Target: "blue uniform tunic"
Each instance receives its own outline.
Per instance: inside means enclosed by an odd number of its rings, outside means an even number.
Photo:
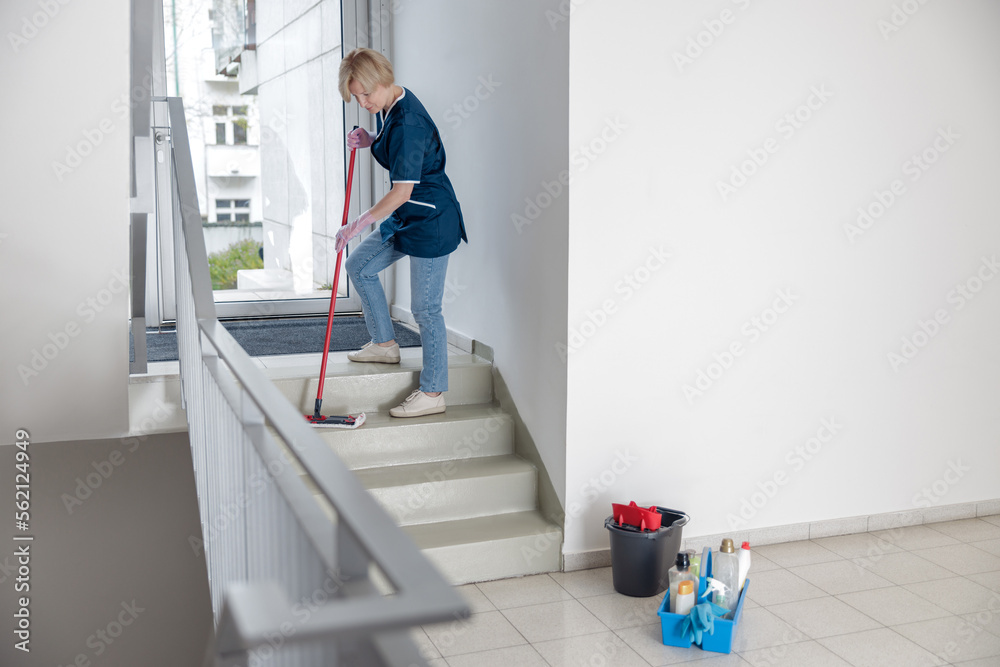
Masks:
[[[411,197],[380,225],[381,238],[385,241],[394,235],[394,247],[407,255],[426,258],[441,257],[454,251],[462,240],[467,240],[461,209],[450,180],[445,173],[445,152],[436,126],[421,103],[411,92],[404,88],[403,93],[384,116],[379,116],[379,132],[371,147],[372,155],[381,166],[388,170],[392,183],[414,183]]]

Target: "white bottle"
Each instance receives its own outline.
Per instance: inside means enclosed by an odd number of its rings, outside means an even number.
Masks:
[[[714,593],[713,601],[718,605],[726,609],[731,613],[736,608],[739,597],[739,564],[732,539],[726,537],[722,542],[719,551],[713,554],[712,567],[712,577],[724,585],[726,591]]]
[[[674,609],[673,613],[684,615],[688,615],[694,606],[695,599],[694,588],[694,582],[690,580],[681,580],[678,585]]]
[[[689,557],[687,553],[683,552],[678,552],[676,559],[676,564],[668,570],[669,594],[669,611],[675,614],[676,599],[679,589],[679,584],[683,581],[694,581],[695,578],[689,567]]]
[[[749,543],[750,542],[744,541],[738,554],[739,572],[739,590],[742,591],[751,566],[751,553]]]

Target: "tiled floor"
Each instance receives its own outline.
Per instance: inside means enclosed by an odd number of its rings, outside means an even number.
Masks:
[[[431,667],[656,666],[698,661],[699,667],[772,666],[816,667],[837,666],[917,667],[925,665],[1000,667],[1000,515],[753,548],[752,582],[731,655],[663,646],[656,609],[662,597],[632,598],[614,592],[610,568],[532,576],[460,587],[474,612],[469,620],[423,627],[413,633]]]

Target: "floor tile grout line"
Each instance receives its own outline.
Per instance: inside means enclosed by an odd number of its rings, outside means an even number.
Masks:
[[[848,606],[853,610],[859,613],[880,626],[885,628],[885,624],[872,617],[856,607],[855,607],[848,602],[840,599],[837,595],[828,595],[828,597]],[[823,598],[813,598],[799,601],[797,602],[801,602],[817,600]],[[842,636],[855,633],[844,633],[841,635],[830,635],[830,637],[837,636]],[[772,611],[771,613],[783,621],[783,619]],[[788,603],[781,603],[784,604],[794,604],[794,602],[790,602]],[[818,641],[819,638],[813,638]],[[800,630],[802,632],[806,631]]]
[[[495,651],[517,648],[521,646],[526,646],[530,648],[547,667],[553,667],[537,649],[532,643],[526,643],[517,645],[474,651],[466,653],[456,654],[449,657],[472,657],[481,654],[489,653]],[[452,665],[451,661],[446,657],[442,655],[440,659],[444,660],[449,667]]]
[[[943,607],[920,596],[916,593],[905,588],[905,586],[895,586],[911,593],[929,604],[951,616],[957,616],[954,613]],[[839,600],[861,613],[867,616],[884,627],[894,627],[881,622],[869,615],[861,609],[853,605],[846,600]],[[910,621],[906,623],[915,622],[923,622],[921,621]],[[907,623],[895,624],[898,625],[903,625]],[[947,616],[937,617],[938,618],[944,618]],[[925,620],[936,620],[934,619],[922,619]],[[859,593],[864,591],[855,591]],[[872,589],[875,590],[883,590],[881,589]]]
[[[740,658],[751,664],[744,654],[754,651],[769,649],[774,649],[780,647],[811,642],[819,642],[815,639],[811,638],[802,630],[785,621],[769,610],[765,607],[759,607],[769,612],[774,618],[790,627],[796,632],[804,638],[796,641],[778,643],[767,646],[763,646],[752,649],[748,649],[741,651],[732,650],[734,653],[740,656]]]
[[[653,667],[653,664],[638,652],[625,638],[621,636],[620,632],[627,630],[655,625],[658,627],[662,627],[658,621],[649,623],[645,626],[632,626],[611,631],[621,642],[627,646],[647,664]],[[694,662],[701,659],[694,659],[696,660],[686,662]]]
[[[836,593],[828,591],[821,586],[808,580],[794,572],[790,573],[797,576],[806,583],[816,588],[829,596],[835,596],[843,593]],[[884,578],[870,571],[869,574],[885,581],[890,585],[886,586],[877,586],[872,588],[860,589],[863,590],[875,590],[881,588],[888,588],[895,585]],[[823,565],[829,563],[817,563],[816,565]],[[809,567],[807,566],[792,566],[795,567]],[[790,572],[792,568],[785,568]],[[848,592],[858,592],[856,591],[845,591]]]
[[[550,580],[554,582],[560,588],[568,594],[574,599],[579,599],[577,597],[558,581],[551,576],[551,573],[546,573]]]
[[[576,599],[572,594],[550,577],[550,573],[539,573],[506,579],[494,580],[497,581],[515,581],[536,576],[548,576],[550,580],[567,594],[571,596],[571,599]],[[547,604],[568,601],[566,600],[552,600],[545,602],[534,602],[523,604],[514,605],[509,607],[504,607],[504,609],[515,609],[542,604]],[[480,584],[495,583],[493,582],[476,582],[474,585],[487,600],[493,605],[495,610],[499,611],[503,611],[487,594],[487,593],[480,588]]]
[[[455,656],[465,656],[488,651],[497,650],[501,648],[512,648],[516,646],[528,645],[532,645],[522,633],[503,614],[501,610],[495,609],[482,612],[471,613],[469,618],[461,621],[467,628],[473,616],[495,612],[499,613],[524,642],[524,644],[515,644],[510,646],[500,647],[496,649],[489,649],[452,654]],[[440,648],[434,643],[435,648],[441,653]],[[447,661],[448,656],[444,656],[442,652],[442,657]],[[433,640],[431,640],[433,645]]]
[[[521,646],[526,646],[530,648],[540,660],[544,663],[546,667],[553,667],[551,663],[543,656],[534,644],[527,642],[529,643],[492,649],[488,649],[460,654],[456,654],[456,656],[467,657],[472,657],[480,654],[489,653],[495,651],[517,648]],[[450,661],[442,656],[450,667]]]
[[[576,600],[572,599],[570,600],[565,600],[541,603],[509,608],[510,610],[517,609],[523,609],[528,607],[545,605],[550,604],[558,604],[568,602],[576,602],[583,610],[585,612],[591,616],[606,629],[603,631],[612,631],[609,627],[588,609]],[[503,612],[506,610],[499,610],[508,622],[517,630],[512,621]],[[559,639],[569,639],[575,637],[587,636],[587,634],[575,635],[571,637],[556,638]]]
[[[950,617],[958,617],[958,615],[941,606],[924,598],[920,598],[941,611],[945,612],[946,616],[942,616],[930,619],[925,619],[918,621],[909,621],[905,623],[900,623],[893,625],[889,625],[875,619],[867,614],[862,610],[856,607],[846,600],[841,600],[841,602],[850,606],[860,613],[867,616],[877,623],[879,623],[882,627],[891,628],[893,627],[932,620],[937,620]],[[897,586],[904,590],[908,590],[901,586]],[[918,594],[908,591],[916,595]],[[853,633],[845,633],[849,634]]]
[[[623,645],[636,655],[648,667],[652,667],[650,662],[641,655],[630,645],[623,638],[619,636],[615,630],[609,629],[605,632],[599,634],[610,634],[620,641]],[[551,643],[558,641],[572,640],[579,639],[579,637],[567,637],[569,638],[546,640],[538,642],[538,644]],[[591,633],[591,634],[581,636],[584,637],[588,637],[599,633]],[[551,666],[550,662],[546,661],[546,664]],[[541,652],[536,649],[539,654]]]
[[[810,537],[803,540],[797,540],[794,542],[780,542],[777,544],[765,544],[757,548],[758,551],[767,549],[770,547],[780,547],[789,544],[799,544],[803,542],[807,542],[819,548],[835,557],[833,560],[844,559],[845,557],[815,541],[818,539],[825,539],[821,537],[817,538]],[[778,565],[785,567],[769,556],[765,552],[760,554],[765,558]],[[819,563],[802,563],[805,565],[816,565]],[[753,553],[754,549],[752,546],[749,552]],[[833,561],[819,561],[820,563]]]
[[[538,649],[533,643],[529,643],[529,645],[535,653],[542,661],[547,667],[554,667],[551,662],[548,661],[542,653]]]
[[[971,573],[968,575],[960,575],[962,578],[967,580],[974,584],[975,584],[992,592],[996,596],[1000,597],[1000,590],[993,590],[970,577],[975,576],[989,574],[993,572],[999,572],[996,570],[979,573]]]
[[[923,525],[935,531],[964,543],[969,543],[965,540],[962,540],[938,529],[934,528],[934,526],[954,523],[959,522],[978,522],[987,526],[997,526],[988,521],[985,521],[983,517],[977,516],[964,519],[957,519],[953,521],[946,521],[922,524]],[[984,515],[987,516],[996,516],[994,515]]]
[[[890,627],[889,630],[893,632],[898,636],[907,641],[913,644],[922,650],[936,658],[943,660],[944,661],[938,664],[940,665],[946,665],[951,664],[946,660],[941,659],[937,654],[930,650],[925,648],[919,644],[896,630],[895,627]]]
[[[957,576],[964,576],[966,575],[953,569],[947,565],[936,563],[925,558],[927,560],[933,564],[952,572]],[[965,546],[969,546],[974,549],[988,556],[996,557],[995,555],[977,548],[970,544],[965,543]],[[981,572],[970,572],[967,574],[981,574],[987,572],[995,571],[997,570],[988,569]],[[950,545],[946,545],[944,546],[934,548],[946,548]],[[916,550],[919,551],[926,551],[927,549]],[[914,553],[915,556],[922,557],[918,554]],[[957,545],[951,545],[949,546],[953,547]]]

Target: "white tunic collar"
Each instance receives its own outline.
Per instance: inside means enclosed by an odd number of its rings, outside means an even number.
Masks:
[[[396,98],[387,110],[383,111],[383,115],[382,118],[384,122],[388,115],[399,101],[405,97],[406,93],[406,89],[400,86],[403,92],[398,98]]]

